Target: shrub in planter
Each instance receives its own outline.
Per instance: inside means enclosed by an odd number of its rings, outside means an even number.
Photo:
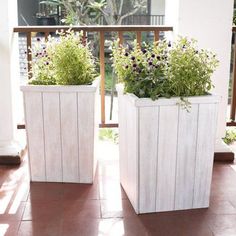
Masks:
[[[172,45],[164,41],[148,45],[138,45],[135,41],[132,48],[121,46],[116,41],[113,46],[113,65],[119,79],[124,85],[118,85],[119,111],[119,136],[120,158],[120,170],[121,182],[136,212],[140,213],[166,211],[197,208],[208,207],[212,172],[217,112],[219,97],[214,95],[210,95],[209,91],[213,86],[210,78],[218,63],[214,54],[208,51],[197,48],[196,41],[185,38],[180,38]]]
[[[96,76],[95,68],[96,64],[88,45],[84,45],[82,39],[82,34],[76,34],[72,31],[68,31],[59,33],[57,38],[51,38],[46,42],[42,42],[38,39],[37,45],[32,50],[32,79],[29,83],[29,85],[20,87],[24,94],[24,99],[26,126],[28,142],[29,158],[31,177],[31,181],[67,182],[92,183],[96,164],[96,160],[94,160],[94,138],[97,125],[96,122],[95,103],[98,92],[98,80],[94,80]]]

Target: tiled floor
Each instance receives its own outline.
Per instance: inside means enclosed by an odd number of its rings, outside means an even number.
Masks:
[[[211,203],[209,209],[150,214],[136,215],[126,195],[120,186],[119,181],[117,146],[109,145],[102,143],[102,149],[106,148],[107,157],[103,155],[100,159],[95,180],[94,185],[72,184],[48,183],[29,183],[29,180],[26,157],[20,167],[0,166],[0,235],[8,235],[12,236],[17,235],[26,236],[30,235],[47,236],[71,236],[75,235],[84,236],[103,236],[107,235],[116,236],[120,235],[139,236],[151,235],[166,236],[236,236],[236,171],[228,164],[215,164],[214,168],[211,198]]]

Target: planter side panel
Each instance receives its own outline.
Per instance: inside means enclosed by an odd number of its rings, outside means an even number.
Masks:
[[[137,141],[138,133],[137,135],[138,126],[137,121],[138,109],[133,105],[131,101],[127,100],[127,96],[126,95],[122,96],[119,96],[119,133],[120,166],[120,173],[121,183],[127,194],[132,205],[138,214],[138,146]]]
[[[188,209],[192,208],[194,187],[194,173],[195,169],[196,147],[197,142],[198,122],[198,111],[199,113],[198,105],[192,105],[190,112],[188,112],[181,108],[179,109],[178,130],[178,141],[177,139],[178,147],[177,153],[176,176],[176,180],[175,201],[175,210]]]
[[[160,106],[159,123],[159,129],[157,149],[158,150],[157,159],[157,168],[156,191],[156,210],[157,212],[174,210],[175,192],[176,163],[177,140],[178,130],[178,124],[179,106]]]
[[[79,158],[78,151],[79,153],[78,139],[77,116],[78,118],[77,109],[77,93],[60,93],[60,97],[61,129],[62,154],[63,177],[63,182],[79,182]]]
[[[157,153],[158,133],[159,129],[158,125],[159,121],[159,107],[140,107],[139,110],[139,153],[140,157],[139,164],[139,186],[140,184],[139,191],[140,198],[139,201],[139,213],[151,212],[155,212],[156,196],[156,188],[157,166]]]
[[[217,114],[218,106],[215,104],[200,104],[199,106],[198,129],[197,148],[195,168],[194,196],[193,201],[193,208],[197,208],[208,207],[209,205],[210,189],[212,176],[213,158],[215,139],[216,128],[217,120]]]
[[[61,134],[60,111],[60,102],[59,93],[49,93],[45,92],[43,95],[43,108],[44,122],[45,146],[46,168],[46,178],[48,182],[62,182],[62,161],[61,138]]]
[[[78,93],[78,121],[79,143],[79,178],[81,183],[93,183],[94,163],[93,159],[94,151],[94,123],[95,117],[94,119],[95,107],[94,109],[95,94],[91,93]]]
[[[28,92],[24,92],[24,98],[25,116],[26,122],[27,138],[29,157],[29,161],[31,181],[46,181],[45,163],[44,146],[44,130],[43,126],[42,97],[42,93]]]

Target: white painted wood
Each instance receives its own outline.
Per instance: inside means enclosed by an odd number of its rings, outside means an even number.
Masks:
[[[217,117],[217,107],[213,104],[200,104],[199,107],[198,130],[197,145],[196,161],[195,166],[195,176],[194,189],[193,204],[193,208],[208,207],[209,205],[210,190],[212,173],[213,162],[214,144],[214,139],[216,131],[215,129],[216,125]]]
[[[159,123],[158,148],[157,174],[156,187],[156,212],[165,211],[169,211],[174,209],[175,192],[176,162],[177,141],[178,129],[178,118],[179,110],[178,106],[160,106]]]
[[[29,163],[30,170],[31,176],[31,181],[45,181],[46,179],[45,165],[44,144],[43,118],[42,109],[42,95],[40,92],[34,93],[36,92],[25,92],[24,97],[25,116],[26,120],[26,127],[28,147]]]
[[[180,99],[160,99],[154,102],[150,99],[140,99],[133,95],[123,93],[122,87],[118,86],[119,112],[119,123],[120,167],[121,183],[127,194],[137,214],[138,213],[156,212],[189,209],[204,207],[208,207],[212,171],[217,112],[219,97],[215,96],[203,96],[203,98],[195,98],[189,113],[175,103]],[[192,97],[188,100],[192,103]]]
[[[151,212],[155,212],[156,204],[156,188],[157,166],[157,150],[159,126],[159,107],[141,107],[139,110],[139,170],[139,213]],[[153,127],[150,129],[150,125]]]
[[[194,181],[195,162],[196,154],[197,131],[198,121],[198,105],[192,105],[190,112],[180,108],[179,110],[178,129],[178,142],[176,170],[176,178],[175,201],[175,210],[188,209],[192,208]]]
[[[62,168],[62,160],[61,145],[60,122],[60,108],[59,93],[52,93],[45,92],[43,95],[43,106],[44,128],[45,149],[46,163],[46,178],[48,182],[62,182],[63,171]]]
[[[79,154],[78,156],[79,149],[78,144],[77,111],[77,96],[76,92],[68,93],[62,92],[64,93],[60,93],[60,101],[61,131],[62,153],[63,178],[63,182],[79,182]]]
[[[93,159],[94,151],[92,147],[93,147],[94,143],[94,126],[92,125],[94,122],[94,102],[95,97],[94,94],[78,93],[78,119],[79,141],[79,176],[81,182],[86,183],[92,183],[93,181],[93,165],[94,167]]]
[[[97,99],[99,82],[98,80],[93,83],[91,90],[88,86],[51,86],[42,86],[41,91],[39,86],[22,86],[21,89],[23,91],[25,99],[25,118],[26,122],[31,174],[31,181],[37,181],[88,183],[92,183],[96,167],[96,161],[94,161],[94,143],[96,139],[95,134],[98,127],[97,111],[95,114],[95,100]],[[44,87],[47,87],[45,92]]]

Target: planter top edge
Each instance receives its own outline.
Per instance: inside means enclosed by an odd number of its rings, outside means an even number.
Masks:
[[[180,97],[164,98],[160,98],[156,100],[152,100],[151,98],[138,98],[136,95],[127,93],[128,94],[124,94],[123,92],[124,88],[122,84],[118,84],[116,87],[118,92],[118,94],[126,96],[130,100],[134,103],[134,105],[138,107],[155,106],[175,105],[179,103],[180,101]],[[186,99],[192,104],[197,104],[201,103],[202,104],[207,104],[218,103],[220,102],[222,98],[220,95],[210,94],[208,95],[199,96],[183,97]]]
[[[44,91],[42,92],[95,92],[97,89],[99,85],[100,81],[100,77],[99,77],[95,79],[91,85],[27,85],[29,84],[20,86],[20,90],[24,92],[31,91],[40,92]]]

